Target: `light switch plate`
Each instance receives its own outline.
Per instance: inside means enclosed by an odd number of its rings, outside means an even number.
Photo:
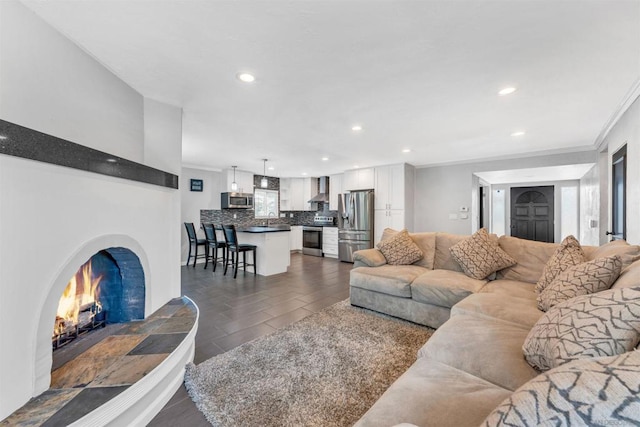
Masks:
[[[464,213],[461,213],[459,217],[461,219],[465,220],[469,218],[468,214]]]

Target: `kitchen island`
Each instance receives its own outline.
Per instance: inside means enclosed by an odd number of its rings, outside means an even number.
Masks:
[[[257,246],[257,274],[267,276],[286,272],[290,262],[290,226],[286,225],[276,225],[272,226],[255,226],[241,227],[237,228],[238,241],[241,243],[252,244]]]

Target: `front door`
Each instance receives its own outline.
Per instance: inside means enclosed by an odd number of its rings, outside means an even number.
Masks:
[[[554,242],[554,186],[538,186],[536,187],[515,187],[511,188],[511,235],[519,238],[544,242]]]
[[[612,156],[612,193],[611,218],[612,230],[605,233],[611,236],[611,240],[617,240],[622,239],[626,240],[626,150],[626,144]]]

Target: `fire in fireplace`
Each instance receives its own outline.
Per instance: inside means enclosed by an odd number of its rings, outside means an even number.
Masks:
[[[103,276],[94,276],[92,269],[92,263],[90,259],[77,272],[68,283],[59,302],[56,317],[52,340],[54,350],[73,340],[82,334],[105,325],[105,313],[99,298],[99,285]]]
[[[119,323],[144,319],[144,298],[145,292],[144,273],[137,256],[128,249],[119,247],[102,250],[95,254],[77,270],[76,274],[70,279],[59,301],[52,337],[52,344],[54,351],[84,334],[110,323]]]

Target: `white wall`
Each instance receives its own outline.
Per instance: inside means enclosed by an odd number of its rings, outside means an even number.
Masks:
[[[130,87],[20,3],[12,0],[2,0],[0,5],[0,117],[5,120],[137,162],[144,162],[143,151],[143,98]]]
[[[48,377],[51,367],[51,333],[55,317],[55,304],[68,280],[65,274],[81,253],[96,242],[131,242],[145,269],[146,285],[145,313],[149,314],[180,293],[180,191],[9,156],[0,155],[0,323],[0,332],[0,420],[48,387]],[[151,166],[165,165],[172,171],[178,171],[180,159],[174,155],[181,152],[181,115],[179,109],[151,102],[147,104],[150,117],[146,124],[143,115],[143,97],[121,81],[19,3],[7,0],[0,2],[0,117],[27,127],[139,162],[148,157]],[[157,134],[168,129],[169,133],[161,141]]]
[[[571,164],[592,163],[596,161],[596,153],[592,151],[540,156],[525,158],[499,160],[443,166],[416,168],[415,221],[415,231],[443,231],[459,234],[468,234],[472,232],[472,215],[477,213],[469,211],[469,220],[449,220],[449,214],[460,214],[459,209],[464,206],[471,210],[473,203],[473,192],[477,190],[473,176],[474,172],[498,170],[505,170]]]
[[[637,98],[617,122],[605,138],[605,143],[608,147],[608,182],[611,183],[611,171],[612,163],[611,159],[614,153],[625,144],[627,144],[627,198],[626,202],[627,208],[626,215],[627,241],[636,244],[640,243],[640,190],[640,98]],[[608,230],[612,229],[610,216],[611,208],[610,194],[607,199],[609,219],[606,225]]]
[[[168,172],[179,175],[181,171],[181,144],[176,144],[175,141],[181,141],[182,137],[182,109],[177,107],[166,104],[146,98],[144,100],[144,164]]]
[[[199,237],[204,238],[204,233],[200,228],[200,210],[207,209],[221,209],[220,194],[223,190],[222,188],[223,176],[221,172],[190,168],[182,168],[182,172],[180,176],[181,202],[181,222],[193,222]],[[181,224],[181,260],[182,264],[186,263],[188,252],[188,241],[185,229],[183,224]],[[203,179],[203,192],[190,192],[190,179]]]

